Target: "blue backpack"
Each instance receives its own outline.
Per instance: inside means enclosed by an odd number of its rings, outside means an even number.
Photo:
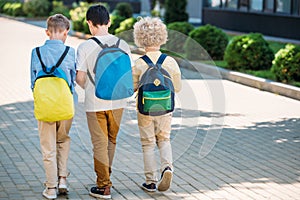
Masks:
[[[170,76],[168,72],[161,66],[167,56],[166,54],[161,54],[156,64],[153,63],[149,57],[145,55],[140,57],[145,61],[149,67],[142,76],[139,84],[138,95],[138,109],[141,114],[153,116],[157,116],[165,114],[174,111],[174,87]]]
[[[91,39],[95,41],[102,49],[99,53],[93,71],[95,75],[95,79],[94,81],[89,70],[88,69],[87,74],[90,80],[95,86],[95,96],[101,99],[108,100],[118,100],[122,99],[127,98],[133,95],[134,91],[133,86],[133,82],[131,64],[130,58],[128,54],[119,48],[120,38],[115,45],[109,46],[107,44],[103,45],[97,38],[93,37]]]

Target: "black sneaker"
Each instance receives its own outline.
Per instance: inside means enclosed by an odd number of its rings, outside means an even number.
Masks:
[[[158,184],[158,190],[161,191],[165,191],[169,189],[171,184],[172,180],[173,173],[171,168],[170,167],[166,167],[162,173],[161,178],[161,179]]]
[[[155,183],[148,184],[144,183],[142,185],[142,189],[143,189],[149,192],[155,192],[156,191],[156,187]]]
[[[92,196],[97,198],[110,199],[111,197],[110,191],[110,187],[106,186],[108,187],[102,188],[96,187],[92,187],[89,194]]]

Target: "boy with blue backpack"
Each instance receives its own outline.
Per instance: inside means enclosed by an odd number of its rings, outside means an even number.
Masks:
[[[113,35],[109,34],[108,29],[111,24],[108,11],[103,5],[94,5],[88,8],[86,15],[86,19],[91,33],[93,37],[79,45],[77,52],[77,72],[76,81],[85,91],[85,108],[89,130],[93,146],[94,168],[96,175],[96,186],[90,189],[90,195],[99,198],[111,198],[111,194],[110,189],[112,185],[110,177],[112,170],[112,166],[120,124],[124,108],[127,106],[127,98],[133,95],[133,89],[132,72],[131,68],[132,64],[130,49],[126,42]]]
[[[172,114],[174,107],[174,93],[181,91],[181,73],[177,62],[171,57],[161,53],[160,46],[166,43],[167,39],[167,30],[165,24],[158,18],[154,18],[147,17],[141,19],[134,24],[134,40],[136,45],[145,49],[146,54],[137,60],[133,68],[134,89],[138,91],[137,108],[138,106],[138,123],[140,134],[140,139],[142,144],[144,164],[144,173],[147,180],[142,185],[143,189],[150,192],[161,191],[165,191],[169,189],[171,184],[174,169],[172,163],[172,151],[170,139]],[[159,150],[161,163],[160,169],[161,173],[160,180],[158,177],[155,156],[155,148],[157,144]]]
[[[33,49],[31,55],[31,89],[33,90],[34,102],[34,113],[35,117],[38,121],[38,129],[42,154],[46,176],[45,188],[42,194],[48,199],[53,199],[57,198],[57,186],[59,194],[66,194],[68,190],[66,179],[69,173],[67,169],[67,163],[70,147],[70,141],[69,132],[74,114],[74,104],[73,97],[75,97],[74,83],[76,74],[75,63],[75,50],[69,47],[64,44],[70,28],[70,22],[66,17],[60,14],[56,14],[47,18],[47,28],[46,33],[49,38],[44,45]]]

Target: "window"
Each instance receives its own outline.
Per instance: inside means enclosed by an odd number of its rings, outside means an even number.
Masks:
[[[227,6],[228,8],[237,9],[237,5],[238,1],[237,3],[238,0],[228,0],[228,5]]]
[[[265,0],[264,11],[267,12],[274,12],[274,0]]]
[[[300,1],[296,0],[293,0],[292,9],[292,14],[295,15],[300,15],[299,13],[300,9]]]
[[[238,7],[240,10],[244,10],[245,11],[249,10],[249,4],[250,6],[249,1],[250,0],[240,0],[239,3]]]
[[[250,8],[252,9],[250,10],[262,11],[263,9],[263,0],[252,0],[251,3]]]
[[[276,10],[277,12],[290,13],[291,11],[291,0],[277,0],[277,10]]]
[[[220,7],[221,3],[221,0],[211,0],[211,7]]]

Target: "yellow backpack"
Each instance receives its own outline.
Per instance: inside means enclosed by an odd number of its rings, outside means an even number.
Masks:
[[[34,102],[34,114],[36,119],[40,121],[44,121],[51,122],[64,120],[71,119],[74,115],[74,107],[73,96],[65,74],[62,69],[58,68],[62,62],[66,55],[70,47],[67,46],[64,52],[55,66],[54,66],[48,71],[41,58],[39,47],[36,48],[37,54],[42,66],[43,70],[39,72],[35,81],[34,86],[33,92]]]

